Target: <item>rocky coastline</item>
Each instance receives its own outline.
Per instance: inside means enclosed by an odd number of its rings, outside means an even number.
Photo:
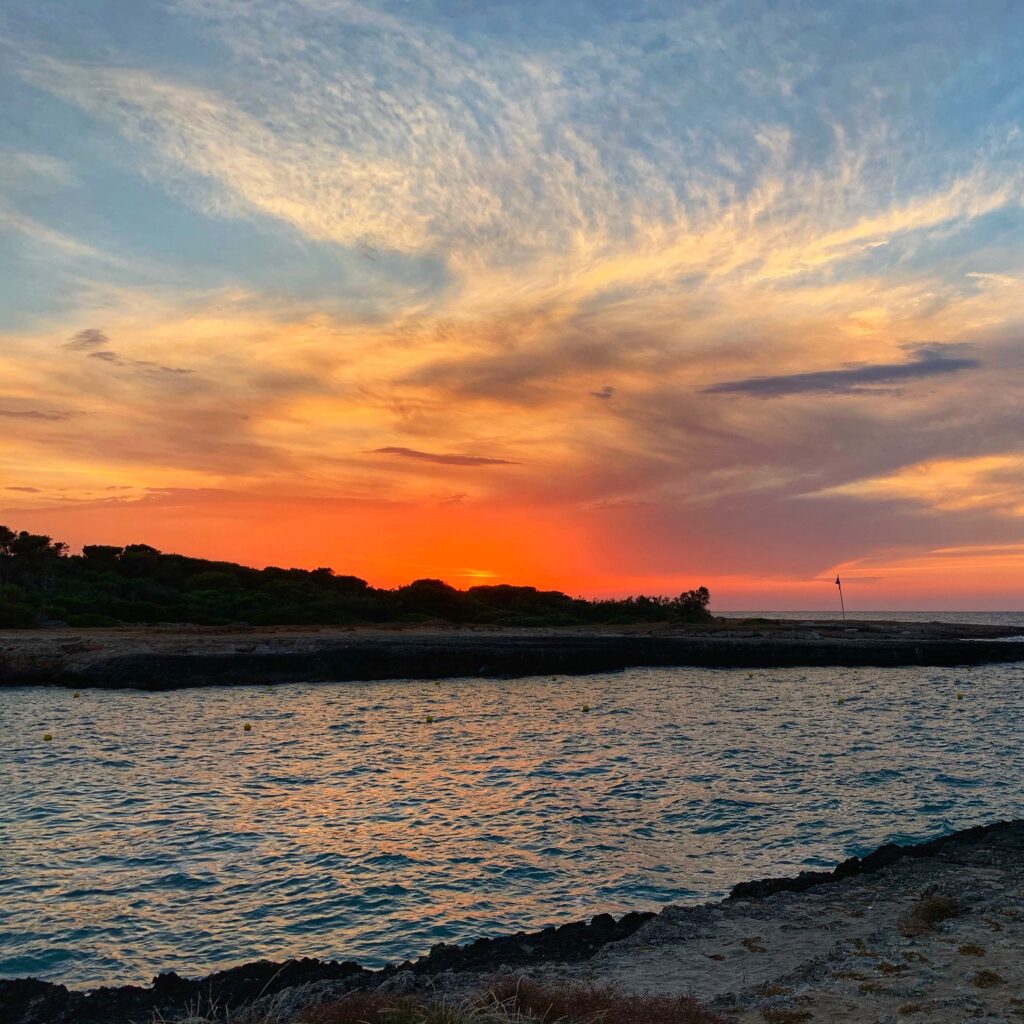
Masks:
[[[439,945],[418,960],[372,972],[355,963],[308,959],[253,963],[192,980],[171,972],[158,975],[150,986],[103,987],[85,993],[35,978],[0,980],[0,1024],[146,1024],[150,1021],[253,1021],[282,1024],[302,1021],[302,1009],[356,991],[465,991],[487,979],[509,974],[551,981],[607,983],[634,992],[691,993],[727,1017],[738,1021],[829,1020],[857,1022],[904,1019],[959,1021],[968,1017],[1010,1021],[1024,1008],[1024,819],[970,828],[919,845],[887,845],[862,858],[851,858],[832,870],[738,884],[724,901],[692,907],[667,907],[659,913],[631,913],[617,920],[610,916],[458,946]],[[948,913],[928,919],[921,907],[947,905]]]
[[[464,676],[509,677],[586,674],[635,667],[700,666],[722,668],[760,668],[835,666],[967,665],[1024,660],[1024,643],[1005,638],[1005,627],[936,623],[737,620],[717,619],[703,625],[661,627],[496,629],[434,625],[385,628],[248,627],[218,628],[171,626],[0,631],[0,686],[54,685],[155,690],[220,685],[271,684],[298,681],[347,681],[398,678],[433,679]]]

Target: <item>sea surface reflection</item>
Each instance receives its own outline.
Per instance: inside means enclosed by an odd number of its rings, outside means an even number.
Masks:
[[[640,670],[570,679],[411,681],[225,688],[157,693],[18,688],[0,691],[0,974],[48,976],[76,986],[145,981],[162,969],[198,974],[251,959],[304,955],[353,959],[372,965],[418,955],[435,943],[722,895],[738,880],[826,865],[889,840],[916,840],[996,818],[1024,815],[1024,663],[971,669]]]

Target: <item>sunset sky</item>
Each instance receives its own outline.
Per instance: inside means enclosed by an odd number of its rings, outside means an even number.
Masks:
[[[480,582],[536,583],[577,594],[672,593],[706,583],[716,608],[832,608],[838,571],[851,608],[1021,608],[1024,570],[1024,9],[1020,0],[639,2],[571,0],[8,0],[0,23],[0,522],[81,543],[144,541],[165,549],[256,564],[327,565],[386,586],[434,575],[460,587]]]

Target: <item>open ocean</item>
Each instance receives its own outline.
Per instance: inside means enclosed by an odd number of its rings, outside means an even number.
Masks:
[[[80,986],[145,981],[162,969],[197,974],[261,957],[329,956],[376,965],[425,953],[431,946],[587,917],[720,897],[738,880],[823,867],[891,840],[915,841],[974,824],[1024,814],[1024,662],[975,668],[723,670],[641,669],[586,677],[308,684],[153,692],[21,688],[0,690],[0,975],[37,975]]]
[[[1005,626],[1016,631],[1024,630],[1024,611],[961,611],[957,612],[943,611],[861,611],[848,609],[844,615],[848,621],[896,621],[918,623],[934,622]],[[839,609],[806,611],[793,610],[781,611],[743,611],[714,609],[715,615],[727,618],[757,618],[806,621],[817,620],[842,620],[842,614]]]

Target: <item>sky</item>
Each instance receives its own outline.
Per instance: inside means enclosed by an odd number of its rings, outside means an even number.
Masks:
[[[434,576],[460,587],[497,581],[559,588],[573,594],[673,593],[705,584],[717,608],[832,608],[839,572],[850,608],[1022,608],[1024,602],[1024,13],[1019,0],[609,2],[591,0],[8,0],[0,23],[0,522],[81,544],[147,542],[163,549],[260,565],[328,566],[386,587]]]

